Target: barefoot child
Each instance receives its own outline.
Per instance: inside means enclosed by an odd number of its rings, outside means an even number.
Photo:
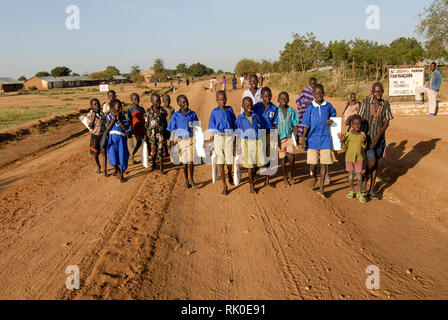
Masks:
[[[97,167],[97,173],[101,173],[101,166],[99,160],[99,155],[101,152],[100,144],[103,133],[104,134],[106,127],[106,118],[104,114],[100,109],[100,103],[98,99],[95,98],[90,100],[90,104],[91,110],[87,116],[88,122],[88,126],[92,131],[90,143],[90,152],[93,156],[95,160]],[[105,172],[107,169],[107,158],[103,149],[103,153]]]
[[[256,103],[253,107],[253,112],[257,114],[260,118],[263,123],[263,125],[266,129],[266,143],[265,141],[266,156],[270,158],[271,147],[270,134],[271,130],[277,129],[278,119],[278,107],[271,102],[272,98],[272,92],[270,88],[264,87],[261,91],[262,102]],[[266,175],[265,185],[271,187],[269,175]],[[270,165],[267,162],[266,166]]]
[[[245,97],[243,100],[243,107],[244,111],[236,120],[236,130],[235,134],[242,140],[240,144],[242,149],[244,162],[243,167],[248,169],[250,191],[251,195],[256,193],[254,183],[255,173],[258,167],[265,165],[262,155],[263,153],[260,149],[260,145],[258,138],[258,131],[262,129],[267,129],[262,126],[262,122],[260,117],[252,111],[253,107],[253,103],[251,97]]]
[[[110,102],[110,112],[107,117],[108,121],[107,126],[107,130],[110,130],[107,151],[110,165],[115,167],[114,176],[118,176],[121,182],[126,182],[127,179],[124,178],[124,171],[128,168],[129,152],[127,142],[127,135],[131,130],[126,118],[122,113],[122,104],[120,100],[115,99]]]
[[[295,162],[294,155],[295,149],[292,135],[297,136],[298,134],[299,117],[296,111],[288,105],[289,101],[289,95],[285,92],[281,92],[278,97],[278,101],[279,105],[278,110],[278,122],[277,126],[278,130],[279,152],[279,157],[284,178],[283,179],[285,185],[289,186],[294,183],[294,177],[293,177]],[[286,162],[287,158],[290,164],[288,179],[287,176]]]
[[[324,191],[325,177],[327,176],[328,166],[333,163],[331,152],[333,145],[329,127],[333,121],[329,119],[336,116],[336,112],[333,106],[328,102],[324,100],[324,87],[320,84],[315,84],[313,91],[314,101],[307,106],[303,121],[304,131],[302,142],[302,146],[304,150],[307,150],[307,163],[310,164],[313,176],[310,188],[313,189],[317,180],[317,165],[320,164],[321,168],[321,184],[319,193],[322,197],[326,198]]]
[[[227,195],[228,189],[226,182],[224,165],[227,165],[229,183],[233,185],[232,173],[232,169],[234,150],[234,134],[236,118],[232,107],[226,105],[227,101],[226,91],[221,90],[216,93],[216,99],[218,106],[211,113],[209,121],[209,129],[213,134],[211,140],[213,143],[221,178],[223,185],[222,195]]]
[[[168,131],[175,134],[179,138],[178,142],[180,149],[179,154],[181,163],[183,163],[183,168],[185,179],[185,187],[188,188],[192,187],[196,188],[197,186],[194,181],[193,177],[194,173],[194,141],[193,132],[194,122],[199,122],[199,120],[196,113],[189,108],[189,103],[187,98],[184,94],[177,97],[177,103],[181,109],[174,113],[170,120],[168,127]]]
[[[161,105],[161,100],[159,94],[153,94],[151,97],[152,106],[148,109],[145,115],[145,119],[146,137],[152,159],[151,171],[154,171],[156,168],[156,157],[160,158],[159,159],[159,164],[160,172],[163,176],[165,173],[163,170],[163,156],[167,143],[166,135],[167,127],[167,112]]]
[[[140,96],[136,93],[132,93],[130,97],[132,105],[128,111],[128,122],[131,127],[131,133],[129,136],[130,139],[132,139],[132,134],[136,140],[136,144],[134,148],[131,156],[131,160],[133,164],[137,163],[134,158],[136,153],[141,146],[145,132],[145,121],[144,117],[145,113],[145,109],[139,105],[140,101]]]
[[[346,197],[351,199],[355,197],[362,203],[367,202],[361,191],[362,185],[362,171],[364,155],[363,154],[367,144],[366,135],[361,130],[362,118],[358,115],[353,115],[351,118],[351,131],[345,134],[345,137],[340,132],[339,137],[344,150],[346,150],[346,154],[345,158],[346,162],[346,168],[348,175],[350,186],[350,190]],[[356,176],[359,192],[355,193],[354,186],[354,175]]]

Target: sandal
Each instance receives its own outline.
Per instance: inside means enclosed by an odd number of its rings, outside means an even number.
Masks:
[[[354,191],[350,191],[346,196],[347,198],[352,199],[356,196],[355,195],[357,196]]]
[[[366,203],[367,201],[363,194],[361,193],[357,193],[356,196],[358,200],[362,203]]]

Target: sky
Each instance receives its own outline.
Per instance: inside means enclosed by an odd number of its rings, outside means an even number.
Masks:
[[[215,0],[192,0],[188,1],[172,0],[36,0],[14,1],[0,0],[1,45],[0,50],[0,77],[30,77],[39,71],[49,71],[56,66],[68,66],[72,71],[80,74],[104,70],[109,65],[115,66],[123,73],[128,73],[133,65],[138,65],[143,69],[151,68],[155,58],[162,58],[167,68],[174,68],[180,63],[192,64],[200,62],[216,70],[233,71],[236,63],[243,58],[277,60],[280,52],[295,33],[313,32],[319,40],[327,43],[332,40],[348,40],[356,38],[371,40],[386,44],[399,37],[418,37],[414,31],[418,21],[418,15],[432,0]],[[365,9],[370,5],[376,5],[380,11],[380,29],[367,30],[365,23],[369,15]],[[66,26],[66,7],[76,5],[79,9],[79,30],[69,30]]]

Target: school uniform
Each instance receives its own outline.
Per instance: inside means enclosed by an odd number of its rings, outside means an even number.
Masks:
[[[235,134],[241,141],[241,145],[243,157],[243,167],[248,168],[263,167],[266,163],[264,155],[264,147],[260,140],[258,139],[259,135],[259,130],[266,129],[263,125],[263,123],[261,119],[256,113],[252,113],[252,117],[246,117],[244,113],[237,118],[236,123],[236,127]]]
[[[102,136],[105,131],[106,127],[106,118],[103,112],[96,113],[91,110],[87,116],[89,128],[94,120],[95,122],[94,128],[91,130],[90,149],[90,154],[97,155],[101,152],[101,146],[100,148],[101,140]]]
[[[131,127],[131,131],[133,136],[135,136],[137,140],[141,140],[143,137],[145,133],[145,120],[144,118],[145,114],[145,110],[143,107],[139,106],[131,106],[128,111],[128,121]]]
[[[263,122],[263,127],[267,128],[266,133],[266,141],[265,145],[266,149],[266,156],[270,157],[271,146],[270,131],[275,129],[275,125],[278,124],[278,108],[274,103],[269,103],[265,111],[265,106],[263,102],[257,102],[253,107],[253,112],[257,114]]]
[[[333,145],[329,127],[326,123],[331,117],[336,117],[336,112],[333,106],[329,102],[325,101],[320,105],[314,100],[307,107],[303,121],[303,126],[309,128],[307,139],[307,163],[311,165],[321,164],[325,164],[329,165],[333,163],[331,152]]]
[[[128,167],[129,153],[127,141],[127,135],[131,130],[130,126],[126,118],[122,115],[120,115],[121,122],[125,128],[125,131],[123,131],[118,121],[115,121],[114,124],[109,133],[109,139],[107,147],[107,153],[110,165],[113,166],[118,165],[120,166],[120,170],[125,171]],[[114,116],[110,113],[107,117],[109,121],[113,121]]]
[[[175,136],[179,138],[178,143],[180,149],[179,152],[179,157],[180,161],[184,164],[188,164],[193,162],[194,156],[194,138],[193,134],[194,122],[199,122],[199,120],[196,113],[189,108],[185,116],[180,109],[173,114],[168,125],[167,130],[175,134]]]
[[[234,134],[236,118],[232,107],[225,107],[228,109],[222,110],[219,106],[212,110],[209,121],[209,129],[214,135],[214,149],[217,161],[217,164],[225,164],[229,165],[233,164],[233,146]]]
[[[277,126],[278,130],[279,150],[279,159],[284,159],[287,154],[291,154],[295,153],[295,148],[292,140],[292,136],[294,129],[299,123],[299,117],[296,111],[288,105],[286,116],[286,118],[284,114],[281,106],[278,106]]]

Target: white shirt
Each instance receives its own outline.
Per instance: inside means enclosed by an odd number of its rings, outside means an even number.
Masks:
[[[246,97],[250,97],[252,100],[254,105],[259,102],[262,102],[261,91],[260,87],[256,92],[255,97],[252,93],[250,89],[247,89],[243,94],[242,100]],[[244,110],[241,106],[241,114],[242,112],[243,114]]]
[[[243,83],[244,81],[244,77],[242,77],[244,76],[240,77],[240,82]]]

